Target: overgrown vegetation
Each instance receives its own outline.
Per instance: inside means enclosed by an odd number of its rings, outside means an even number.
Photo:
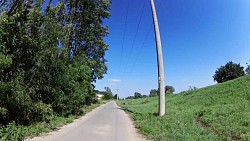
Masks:
[[[158,116],[158,97],[137,99],[121,101],[117,103],[132,115],[137,128],[139,128],[141,133],[151,139],[159,141],[176,140],[209,140],[216,141],[225,140],[250,141],[250,113],[249,109],[250,105],[250,76],[246,75],[237,79],[212,86],[207,87],[185,92],[175,95],[166,95],[166,114],[163,118]]]
[[[45,134],[53,130],[57,130],[59,127],[69,123],[73,122],[74,119],[78,118],[79,115],[70,115],[66,117],[56,115],[52,115],[47,118],[50,120],[42,122],[38,122],[38,123],[26,126],[22,125],[16,125],[14,121],[10,123],[6,126],[0,126],[0,135],[2,140],[8,140],[13,141],[18,140],[22,140],[26,138],[31,138],[35,136],[37,136],[41,134]],[[80,115],[87,113],[88,112],[106,102],[107,101],[101,101],[101,102],[93,104],[89,106],[85,105],[82,109],[82,112],[84,112]]]
[[[110,1],[94,0],[76,1],[78,0],[61,1],[55,4],[56,1],[49,1],[39,0],[35,1],[27,0],[19,1],[5,0],[0,2],[0,100],[0,116],[1,132],[10,129],[14,131],[14,125],[30,125],[37,122],[51,122],[51,116],[62,116],[77,115],[82,113],[82,107],[95,102],[95,96],[93,92],[94,87],[92,83],[97,79],[101,79],[107,70],[105,63],[106,61],[104,57],[107,46],[102,39],[108,34],[107,27],[102,25],[103,19],[110,17],[109,9]],[[16,138],[7,137],[0,134],[4,140],[16,140]]]

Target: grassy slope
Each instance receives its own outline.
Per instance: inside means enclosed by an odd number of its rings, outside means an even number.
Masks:
[[[127,109],[134,119],[137,127],[139,128],[141,133],[152,139],[161,141],[166,140],[206,140],[216,141],[217,140],[245,140],[250,141],[250,75],[220,84],[200,89],[194,91],[190,91],[177,95],[168,95],[166,98],[166,115],[163,117],[158,117],[156,114],[158,110],[158,97],[133,100],[120,101],[118,104]],[[128,105],[122,105],[125,101]]]

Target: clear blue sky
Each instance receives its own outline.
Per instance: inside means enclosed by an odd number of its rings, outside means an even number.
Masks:
[[[250,59],[250,0],[155,0],[161,35],[163,51],[165,75],[165,85],[171,85],[175,87],[177,93],[186,90],[191,86],[195,86],[199,88],[215,84],[212,77],[216,69],[230,61],[246,66],[246,62]],[[146,0],[144,11],[141,18],[143,6],[145,0],[129,0],[128,16],[126,24],[125,37],[124,32],[128,0],[113,0],[111,7],[111,18],[105,21],[105,25],[109,25],[109,36],[105,38],[106,43],[109,44],[109,49],[106,54],[108,68],[108,72],[103,79],[96,82],[96,89],[103,90],[105,86],[110,87],[113,93],[116,93],[116,89],[119,89],[118,94],[123,98],[138,92],[148,95],[151,89],[158,89],[157,75],[157,66],[155,40],[152,25],[152,19],[150,5],[150,0]],[[142,22],[139,24],[140,16]],[[148,38],[145,37],[149,31]]]

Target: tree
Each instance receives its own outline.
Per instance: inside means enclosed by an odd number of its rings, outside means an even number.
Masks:
[[[246,63],[247,65],[246,71],[245,69],[246,74],[250,74],[250,64],[249,63]],[[250,63],[250,60],[249,61]]]
[[[114,98],[114,97],[111,92],[103,92],[103,99],[109,100]]]
[[[197,90],[198,88],[195,86],[189,86],[189,91]]]
[[[103,96],[104,94],[103,99],[110,100],[108,99],[113,99],[114,97],[112,93],[110,88],[108,87],[104,87],[105,91],[104,93],[103,91]]]
[[[108,45],[104,43],[103,37],[108,36],[108,27],[103,25],[103,19],[110,17],[110,5],[111,1],[109,0],[68,0],[67,5],[68,15],[66,15],[66,22],[68,26],[67,33],[67,37],[66,45],[68,52],[69,56],[74,59],[78,57],[83,58],[92,58],[88,63],[92,70],[91,79],[93,81],[97,81],[95,80],[103,78],[103,74],[105,74],[107,70],[105,55],[105,51],[108,49]]]
[[[101,79],[107,70],[106,61],[104,57],[108,46],[104,42],[103,38],[108,35],[108,27],[103,25],[103,20],[110,16],[109,10],[110,0],[87,0],[81,1],[73,0],[57,2],[54,7],[51,0],[46,6],[42,0],[34,1],[23,1],[5,0],[0,2],[0,93],[0,124],[6,124],[13,121],[17,124],[29,124],[36,121],[44,121],[49,116],[53,114],[66,116],[70,114],[79,114],[83,105],[92,104],[95,97],[93,90],[93,83],[97,79]],[[106,97],[108,100],[112,95],[111,90],[107,90]]]
[[[165,91],[166,95],[168,93],[174,94],[173,93],[175,90],[173,86],[167,86],[169,85],[165,86]]]
[[[241,64],[232,63],[234,62],[230,61],[224,66],[222,66],[215,71],[215,75],[213,77],[215,82],[216,80],[219,83],[225,82],[229,80],[232,80],[239,77],[244,75],[245,74],[244,69],[245,68],[239,65]]]
[[[136,92],[135,91],[134,96],[135,99],[142,98],[142,97],[141,93]]]
[[[127,99],[134,99],[134,96],[129,96],[127,97],[125,98]]]
[[[158,90],[156,89],[151,89],[150,92],[149,96],[152,97],[154,97],[158,95]]]
[[[118,101],[119,99],[118,93],[117,95],[116,93],[113,97],[113,99],[115,99],[116,101],[117,97],[118,95]]]
[[[105,91],[107,92],[111,92],[111,89],[108,87],[104,87]]]

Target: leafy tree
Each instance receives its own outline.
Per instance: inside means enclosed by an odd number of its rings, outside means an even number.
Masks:
[[[250,64],[248,63],[247,62],[247,67],[245,71],[247,73],[245,74],[250,74]],[[250,63],[250,60],[249,61]]]
[[[108,87],[104,87],[105,91],[107,92],[111,92],[111,89]]]
[[[224,81],[232,80],[239,77],[244,75],[245,74],[244,69],[244,67],[240,66],[240,64],[233,63],[231,60],[230,62],[229,62],[224,66],[222,66],[215,71],[215,75],[213,77],[215,82],[216,80],[219,83],[226,82]]]
[[[103,25],[103,19],[110,17],[109,9],[110,1],[98,0],[95,1],[91,0],[82,1],[72,0],[58,2],[56,6],[52,6],[51,0],[48,5],[44,7],[44,1],[40,0],[36,1],[9,1],[5,0],[0,2],[0,94],[0,124],[7,124],[14,121],[18,124],[29,124],[35,121],[41,121],[48,120],[48,116],[55,114],[66,116],[70,114],[79,114],[83,105],[94,103],[93,83],[97,79],[101,79],[107,70],[106,61],[104,57],[108,46],[104,42],[103,37],[107,36],[108,32],[108,28]],[[107,93],[107,97],[113,94]]]
[[[175,90],[173,86],[167,86],[169,85],[165,86],[165,91],[166,95],[168,93],[174,94],[173,93]]]
[[[40,120],[45,120],[48,115],[52,114],[52,109],[50,104],[42,101],[42,92],[36,93],[39,89],[53,91],[53,88],[49,86],[45,87],[46,82],[49,78],[49,72],[45,71],[44,65],[37,65],[41,63],[39,59],[43,58],[42,53],[44,51],[50,55],[47,49],[43,50],[47,44],[42,45],[42,15],[39,8],[43,4],[37,1],[32,8],[32,4],[28,2],[25,4],[19,2],[14,8],[14,5],[10,5],[5,9],[9,10],[1,13],[0,18],[0,54],[2,57],[5,56],[6,63],[1,63],[0,74],[1,72],[0,81],[0,89],[1,93],[0,100],[0,106],[7,110],[7,115],[3,116],[0,115],[2,119],[0,123],[7,124],[2,122],[3,121],[7,122],[14,121],[19,124],[28,124],[33,121]],[[43,72],[42,78],[37,75]]]
[[[141,93],[136,92],[135,91],[134,96],[135,99],[142,98],[142,97]]]
[[[113,97],[113,99],[117,99],[117,95],[116,93]],[[119,95],[118,98],[119,100]]]
[[[103,92],[103,99],[109,100],[114,98],[114,97],[111,92]]]
[[[105,91],[104,93],[103,91],[103,96],[104,94],[103,99],[110,100],[108,99],[113,99],[114,97],[112,93],[110,88],[108,87],[104,87]]]
[[[197,90],[198,88],[194,86],[189,86],[189,90],[193,91],[191,90]]]
[[[68,8],[68,14],[66,20],[69,26],[68,35],[67,34],[68,39],[67,44],[67,49],[74,60],[74,57],[78,56],[82,57],[91,58],[91,60],[88,65],[92,68],[91,80],[94,81],[98,78],[99,79],[103,77],[107,70],[107,66],[105,65],[106,59],[104,58],[108,45],[104,43],[103,37],[108,36],[108,27],[102,25],[105,18],[109,18],[110,14],[109,12],[110,8],[109,9],[110,1],[108,0],[86,0],[82,1],[76,0],[69,0],[67,4]]]
[[[149,96],[152,97],[154,97],[158,95],[158,90],[156,89],[151,89]]]

